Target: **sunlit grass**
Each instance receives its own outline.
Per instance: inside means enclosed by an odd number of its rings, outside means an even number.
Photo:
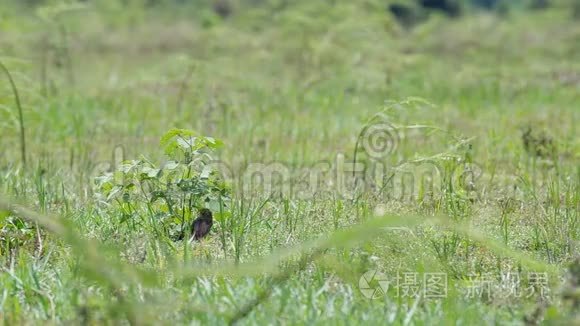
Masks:
[[[574,304],[575,275],[566,272],[578,254],[580,187],[579,92],[578,25],[562,7],[532,14],[515,12],[504,18],[484,13],[449,21],[437,16],[411,31],[400,28],[379,4],[340,3],[333,6],[305,1],[273,14],[265,7],[247,9],[225,21],[213,19],[210,28],[198,12],[193,20],[168,12],[122,11],[96,6],[60,16],[58,23],[68,28],[68,38],[50,31],[30,13],[6,20],[0,47],[20,94],[27,142],[27,168],[21,164],[19,121],[10,84],[0,84],[0,317],[5,324],[28,323],[241,323],[398,324],[494,324],[535,322],[570,323],[580,318]],[[403,131],[394,151],[380,160],[400,173],[383,180],[398,182],[401,173],[421,164],[433,164],[448,172],[464,172],[472,165],[480,173],[472,190],[443,174],[441,191],[429,199],[425,188],[403,199],[385,189],[362,189],[349,195],[333,192],[302,198],[291,192],[278,197],[232,184],[232,203],[217,214],[209,237],[200,242],[175,241],[161,230],[153,214],[144,213],[128,223],[116,207],[96,198],[94,178],[102,168],[118,168],[123,160],[147,158],[160,165],[165,158],[159,140],[170,128],[190,129],[225,141],[216,155],[234,171],[242,171],[250,163],[278,163],[294,171],[324,163],[334,167],[341,158],[367,165],[374,161],[361,150],[359,135],[376,114]],[[402,296],[392,286],[383,297],[370,301],[359,288],[361,276],[376,269],[394,281],[397,275],[445,273],[448,283],[446,297]],[[499,283],[507,273],[518,273],[521,287],[536,295],[481,297],[467,295],[475,279],[489,277]],[[558,150],[553,157],[539,157],[523,146],[522,131],[530,125],[537,139],[552,139]],[[548,273],[549,300],[539,298],[530,275]],[[48,59],[46,79],[42,81],[39,42],[48,39],[55,48],[45,53]],[[71,64],[59,63],[59,48],[64,42],[70,52]],[[298,172],[289,183],[300,182]]]

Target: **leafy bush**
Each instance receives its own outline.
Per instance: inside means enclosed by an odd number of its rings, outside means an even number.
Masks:
[[[137,160],[126,161],[115,171],[106,173],[96,179],[98,189],[97,196],[100,202],[105,203],[120,213],[120,223],[129,223],[134,227],[140,222],[147,223],[144,217],[149,217],[149,222],[153,222],[153,227],[161,226],[172,239],[182,239],[186,234],[189,224],[195,217],[197,209],[207,207],[214,211],[223,211],[230,199],[230,190],[220,179],[212,166],[213,160],[211,153],[222,145],[222,141],[209,137],[199,136],[192,131],[180,129],[172,129],[161,138],[161,143],[169,160],[159,166],[144,158]]]

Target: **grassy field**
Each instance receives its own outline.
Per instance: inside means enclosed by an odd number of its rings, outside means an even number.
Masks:
[[[225,20],[208,8],[145,8],[135,1],[125,8],[112,1],[70,6],[56,5],[30,9],[0,4],[0,61],[4,67],[0,92],[0,324],[351,324],[566,325],[580,324],[580,136],[580,22],[564,3],[547,10],[468,14],[453,20],[434,13],[426,22],[409,30],[399,26],[381,1],[295,1],[241,7]],[[201,206],[212,209],[215,221],[209,235],[200,241],[188,242],[190,224]]]

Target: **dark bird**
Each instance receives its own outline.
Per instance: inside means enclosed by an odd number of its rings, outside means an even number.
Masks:
[[[199,212],[198,216],[193,222],[191,228],[192,240],[198,240],[206,236],[209,232],[211,228],[213,223],[212,212],[206,208],[202,208]]]

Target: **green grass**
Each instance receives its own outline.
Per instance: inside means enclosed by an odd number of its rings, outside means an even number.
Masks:
[[[0,84],[0,321],[4,324],[203,324],[207,323],[298,324],[568,324],[578,323],[578,273],[568,272],[569,266],[578,266],[580,198],[580,92],[580,26],[564,5],[541,12],[513,12],[503,18],[481,12],[451,21],[437,16],[412,30],[402,30],[386,12],[381,1],[327,3],[301,1],[280,10],[267,5],[245,8],[223,22],[209,11],[142,10],[138,7],[123,11],[100,4],[54,16],[1,6],[0,59],[10,72],[19,91],[26,134],[26,167],[22,163],[19,115],[8,78]],[[209,237],[200,243],[172,240],[146,202],[136,202],[136,213],[128,221],[117,206],[98,198],[94,177],[126,160],[145,158],[160,164],[165,158],[159,140],[171,128],[191,129],[222,140],[225,145],[214,154],[239,177],[251,163],[277,163],[289,169],[280,196],[230,179],[231,203],[217,217]],[[385,122],[398,133],[394,149],[378,161],[364,151],[360,134],[369,123]],[[373,270],[409,283],[371,301],[359,288],[361,276]],[[357,164],[388,167],[376,188],[355,187],[350,169],[356,153]],[[419,285],[431,273],[447,274],[446,296],[437,298],[401,294]],[[521,135],[528,125],[537,139],[551,139],[557,150],[551,157],[538,157],[525,149]],[[317,193],[307,195],[303,171],[326,170]],[[518,275],[521,295],[510,295],[506,275]],[[434,171],[435,192],[431,195],[418,178]],[[491,280],[496,297],[472,295],[486,286],[484,280]],[[344,169],[345,193],[333,172]],[[549,293],[545,300],[538,295],[542,284]],[[544,272],[549,281],[532,284]],[[416,177],[413,191],[407,181],[408,176]]]

